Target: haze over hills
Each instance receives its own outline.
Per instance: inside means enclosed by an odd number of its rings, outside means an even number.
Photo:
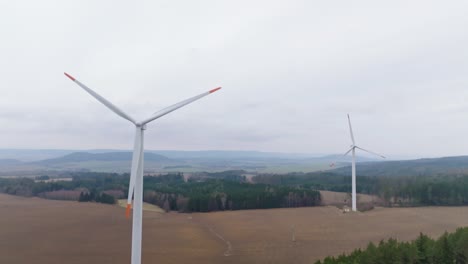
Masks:
[[[301,172],[308,172],[329,169],[329,164],[339,159],[346,162],[350,157],[343,158],[339,155],[318,156],[310,154],[273,153],[256,151],[172,151],[164,150],[154,151],[150,150],[145,152],[145,171],[150,172],[166,172],[173,171],[184,172],[238,170],[244,170],[252,172],[285,173],[294,171]],[[124,150],[93,150],[85,151],[63,150],[0,150],[0,169],[3,174],[12,174],[9,172],[31,172],[56,170],[60,171],[69,170],[73,171],[78,170],[115,172],[129,172],[132,153]],[[358,157],[358,161],[372,161],[364,157]]]
[[[0,160],[11,159],[27,162],[25,161],[36,161],[46,159],[54,158],[69,154],[76,151],[67,150],[55,149],[0,149]]]
[[[350,160],[349,156],[343,157],[339,154],[334,155],[306,153],[289,153],[273,152],[251,151],[219,150],[187,151],[173,150],[145,150],[145,153],[154,153],[173,159],[201,159],[205,158],[212,159],[271,159],[275,158],[280,159],[304,159],[311,158],[316,159],[339,160],[343,161]],[[130,150],[114,149],[94,149],[84,150],[62,149],[0,149],[0,160],[7,159],[14,159],[25,162],[30,161],[38,161],[48,159],[58,158],[72,153],[81,152],[85,152],[94,154],[105,153],[128,152]],[[374,159],[361,156],[357,156],[359,161],[370,161]]]
[[[361,162],[356,165],[357,174],[364,176],[417,176],[422,175],[426,176],[437,175],[459,175],[468,173],[468,156],[456,156],[452,157],[430,158],[411,160],[393,161],[371,162]],[[342,175],[351,175],[351,170],[350,166],[345,166],[332,170],[331,172]]]
[[[316,157],[319,155],[307,154],[283,153],[277,153],[254,151],[225,151],[217,150],[195,151],[158,150],[145,150],[145,153],[156,153],[170,158],[181,159],[191,159],[193,158],[198,159],[202,158],[219,159],[266,158],[299,158]],[[0,159],[14,159],[24,161],[37,161],[47,159],[59,158],[65,155],[77,152],[84,152],[96,154],[101,153],[106,153],[129,152],[129,150],[101,149],[80,150],[42,149],[0,149]]]
[[[18,160],[14,159],[0,159],[0,166],[3,165],[10,165],[21,164],[22,162]]]
[[[112,152],[100,153],[78,152],[74,152],[63,156],[31,162],[27,161],[21,161],[13,159],[0,159],[0,170],[5,173],[9,174],[20,171],[21,172],[31,171],[29,172],[48,171],[52,170],[59,171],[90,171],[123,172],[128,172],[131,166],[132,154],[131,152]],[[174,161],[164,156],[150,152],[145,154],[145,165],[148,171],[158,170],[168,165],[181,164],[183,161]]]
[[[61,157],[34,162],[38,164],[51,165],[72,162],[103,161],[101,162],[114,161],[130,161],[132,158],[132,152],[119,152],[97,153],[79,152],[75,152]],[[169,160],[167,157],[160,155],[152,153],[145,153],[145,162],[152,161],[164,162]]]
[[[272,173],[309,172],[332,169],[331,172],[342,175],[350,175],[350,156],[334,155],[318,156],[313,154],[275,153],[255,151],[221,151],[217,150],[203,151],[192,151],[150,150],[145,152],[145,172],[193,172],[206,171],[211,172],[229,170],[243,170],[255,173]],[[9,175],[15,172],[62,171],[89,171],[128,172],[130,168],[132,153],[124,150],[92,150],[86,151],[64,150],[35,150],[1,149],[0,154],[0,169],[2,175]],[[358,175],[373,176],[418,175],[457,174],[468,172],[468,156],[462,156],[411,160],[389,161],[374,160],[366,157],[358,156],[358,163],[357,167]],[[336,162],[336,168],[330,168],[328,164]]]

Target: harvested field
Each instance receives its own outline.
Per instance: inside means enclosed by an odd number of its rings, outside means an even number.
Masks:
[[[468,226],[468,207],[380,208],[364,213],[354,213],[344,214],[335,207],[315,207],[309,208],[237,211],[209,213],[185,214],[144,211],[143,263],[310,263],[329,254],[337,254],[350,251],[357,247],[366,246],[369,241],[377,242],[382,239],[392,237],[403,240],[414,239],[421,231],[435,237],[446,231],[452,231],[461,226]],[[58,263],[123,263],[128,264],[130,259],[130,242],[131,220],[125,219],[124,211],[121,207],[90,203],[44,200],[36,198],[25,198],[0,194],[0,263],[18,264],[23,263],[53,264]],[[295,243],[291,241],[291,228],[294,224],[296,232]]]
[[[0,263],[17,264],[35,263],[40,264],[80,264],[85,263],[94,264],[128,264],[130,259],[131,220],[125,219],[125,210],[118,206],[90,203],[83,203],[64,201],[45,200],[37,198],[25,198],[0,194]],[[144,214],[143,255],[143,263],[219,263],[224,257],[222,253],[225,247],[211,232],[188,220],[188,214],[163,214],[146,210]]]

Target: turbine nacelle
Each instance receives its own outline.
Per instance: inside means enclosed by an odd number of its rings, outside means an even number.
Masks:
[[[139,122],[135,124],[136,127],[142,129],[142,130],[146,130],[147,128],[146,124],[143,124]]]

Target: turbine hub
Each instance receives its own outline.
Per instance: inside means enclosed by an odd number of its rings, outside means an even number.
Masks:
[[[143,130],[146,130],[146,124],[138,123],[134,124],[137,125],[135,126]]]

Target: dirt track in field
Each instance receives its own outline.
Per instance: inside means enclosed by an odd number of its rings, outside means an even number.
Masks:
[[[344,214],[335,207],[315,207],[308,208],[259,210],[188,214],[144,212],[143,243],[143,263],[310,263],[329,254],[334,255],[350,251],[355,248],[366,246],[369,241],[377,242],[382,239],[392,237],[402,240],[414,239],[420,232],[439,237],[444,231],[454,231],[457,227],[468,226],[468,207],[380,208],[364,213]],[[131,220],[127,220],[123,209],[117,206],[26,198],[0,194],[0,263],[18,264],[27,263],[49,264],[60,263],[118,264],[123,263],[128,264],[130,259]],[[291,241],[293,224],[295,228],[295,242]]]

